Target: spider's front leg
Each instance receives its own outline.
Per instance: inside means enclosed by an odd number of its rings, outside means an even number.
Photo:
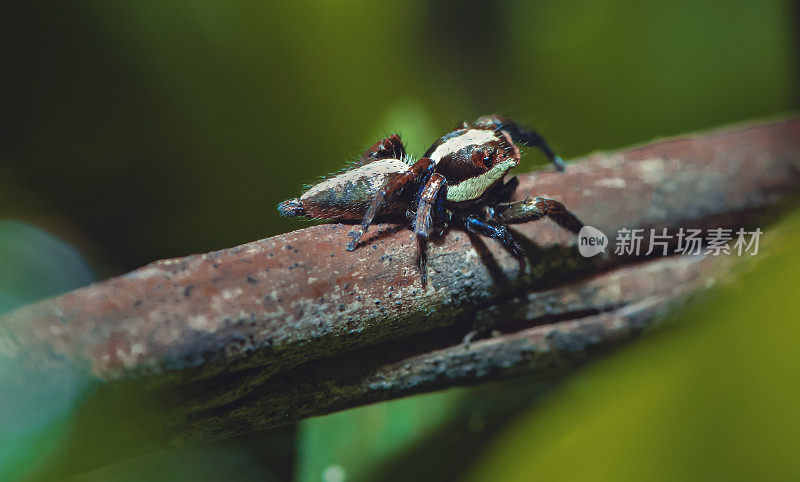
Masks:
[[[583,226],[582,222],[561,203],[553,199],[538,196],[520,201],[499,204],[493,207],[487,207],[485,211],[487,220],[500,224],[518,224],[533,221],[548,217],[567,230],[577,234]]]
[[[554,165],[559,172],[563,172],[566,167],[564,162],[561,157],[555,154],[540,134],[535,131],[512,120],[495,114],[496,115],[483,116],[476,120],[476,125],[492,126],[496,129],[506,131],[510,136],[513,141],[530,147],[535,147],[541,150],[545,155]]]
[[[380,208],[386,204],[392,202],[402,193],[406,186],[416,181],[430,170],[433,165],[433,161],[428,158],[422,158],[409,167],[404,173],[386,182],[377,192],[363,218],[361,226],[357,231],[353,231],[348,234],[353,238],[346,249],[352,252],[357,246],[359,241],[370,225],[373,221]]]
[[[420,275],[423,285],[427,282],[427,241],[435,226],[443,230],[446,226],[449,216],[444,206],[447,194],[447,186],[445,177],[438,173],[433,173],[420,191],[418,198],[416,215],[413,224],[418,246]]]
[[[483,220],[476,215],[469,215],[461,219],[462,224],[462,228],[471,233],[477,233],[495,239],[500,242],[503,247],[513,255],[518,258],[524,258],[524,252],[520,245],[514,240],[506,226]]]

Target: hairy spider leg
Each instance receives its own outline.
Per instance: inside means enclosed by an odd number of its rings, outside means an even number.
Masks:
[[[555,154],[540,134],[535,131],[512,120],[502,116],[497,115],[481,116],[476,122],[477,125],[485,125],[492,126],[497,129],[506,131],[515,142],[531,147],[535,147],[542,151],[547,158],[553,163],[557,171],[564,173],[566,166],[561,157]]]
[[[436,235],[441,236],[447,228],[452,216],[451,212],[446,207],[447,186],[446,181],[436,198],[436,200],[433,208],[434,210],[433,218],[434,224],[434,229],[438,229]]]
[[[373,221],[376,214],[383,205],[396,199],[402,192],[406,186],[415,181],[424,173],[433,162],[430,158],[422,158],[411,166],[402,174],[386,182],[382,188],[378,190],[362,220],[362,224],[358,231],[351,231],[349,234],[352,239],[346,248],[349,251],[353,251],[357,246],[360,239]]]
[[[406,217],[411,224],[412,230],[414,229],[418,209],[421,199],[431,175],[435,172],[436,165],[435,163],[431,163],[417,180],[418,186],[419,186],[415,195],[407,208]]]
[[[447,185],[445,177],[438,173],[432,173],[430,177],[421,193],[413,226],[417,241],[419,256],[419,269],[422,282],[424,285],[427,280],[427,241],[437,220],[437,215],[440,220],[444,213],[444,198],[446,198]]]
[[[538,196],[532,199],[528,198],[521,201],[499,204],[486,210],[487,220],[502,224],[516,224],[534,221],[547,217],[551,219],[564,228],[577,234],[583,226],[582,222],[561,203],[553,199]]]
[[[416,194],[408,208],[407,217],[409,217],[413,224],[420,201],[430,179],[432,174],[435,172],[436,164],[431,162],[430,164],[419,176],[417,180],[419,187]]]
[[[497,225],[491,222],[482,220],[477,215],[469,215],[462,219],[464,229],[471,233],[477,233],[498,240],[504,248],[516,257],[521,258],[524,256],[524,252],[517,242],[515,241],[506,227],[502,225]]]

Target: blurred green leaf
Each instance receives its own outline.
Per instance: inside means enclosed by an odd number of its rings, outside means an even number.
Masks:
[[[800,307],[797,303],[797,274],[800,270],[800,213],[776,228],[766,230],[767,249],[762,248],[755,271],[684,310],[662,332],[589,369],[552,395],[546,406],[535,409],[513,422],[468,474],[470,480],[667,480],[799,480],[800,466],[796,451],[800,445],[800,383],[800,349]]]
[[[296,479],[300,481],[328,481],[343,477],[350,482],[376,480],[387,481],[450,480],[464,468],[482,448],[487,437],[499,429],[522,408],[539,399],[549,388],[548,384],[522,378],[472,387],[458,388],[375,404],[304,421],[299,424],[298,443],[298,470]]]
[[[60,434],[72,408],[84,395],[88,382],[81,374],[82,370],[54,357],[54,363],[43,368],[10,346],[0,346],[0,480],[13,480],[35,467],[45,458],[49,449],[57,445]],[[32,226],[20,222],[7,220],[0,222],[0,314],[44,297],[56,295],[90,283],[93,279],[89,269],[78,252],[62,241]],[[0,338],[7,326],[0,325]]]
[[[368,480],[370,475],[395,454],[414,445],[429,435],[453,413],[453,407],[458,404],[460,396],[457,392],[443,392],[424,397],[414,397],[350,410],[324,417],[314,418],[301,422],[298,441],[298,472],[296,480],[305,482],[318,481],[333,478],[331,482],[340,474],[349,481]]]

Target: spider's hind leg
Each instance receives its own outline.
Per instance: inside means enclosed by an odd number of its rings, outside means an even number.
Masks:
[[[354,163],[354,167],[366,164],[373,161],[383,159],[395,159],[406,160],[406,150],[398,134],[394,134],[378,141],[367,149],[360,159]]]
[[[509,134],[513,141],[531,147],[535,147],[542,151],[545,155],[554,165],[557,171],[562,172],[565,170],[566,166],[561,157],[555,154],[540,134],[533,130],[508,118],[494,114],[496,115],[481,116],[476,122],[477,125],[491,126],[497,129],[505,131]]]

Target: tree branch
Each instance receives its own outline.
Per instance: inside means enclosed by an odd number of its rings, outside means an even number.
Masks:
[[[388,225],[376,225],[355,252],[344,251],[351,225],[319,225],[221,251],[152,263],[138,270],[16,311],[0,319],[0,355],[39,373],[71,367],[95,392],[77,408],[72,440],[95,459],[65,449],[59,463],[79,470],[142,452],[236,435],[378,400],[514,375],[554,376],[639,332],[668,308],[726,273],[729,257],[628,258],[611,254],[585,259],[578,254],[574,237],[548,221],[518,226],[517,233],[530,259],[523,266],[493,243],[452,230],[429,247],[429,284],[422,288],[415,266],[416,247],[409,230]],[[619,228],[740,227],[763,221],[764,215],[785,203],[800,185],[800,118],[752,124],[667,140],[619,152],[594,154],[570,165],[566,173],[542,172],[522,175],[517,197],[545,194],[560,200],[586,223],[612,236]],[[121,421],[107,411],[114,403],[134,408]],[[470,344],[461,341],[476,329],[479,335]]]

